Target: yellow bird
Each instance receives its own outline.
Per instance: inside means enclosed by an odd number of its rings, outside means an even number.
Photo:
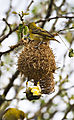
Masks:
[[[25,116],[25,113],[22,111],[15,108],[10,108],[6,110],[2,118],[2,120],[24,120]]]
[[[41,96],[41,88],[39,84],[39,81],[36,86],[28,86],[28,81],[26,84],[27,89],[26,87],[26,96],[28,100],[36,100],[40,98]]]
[[[47,42],[51,40],[53,40],[58,42],[60,42],[53,37],[55,36],[51,34],[47,31],[37,26],[36,25],[34,22],[32,22],[28,24],[29,31],[31,40],[33,40],[39,42]]]

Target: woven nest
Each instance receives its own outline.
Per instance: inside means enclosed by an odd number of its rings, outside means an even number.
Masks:
[[[42,90],[42,93],[47,94],[54,91],[54,82],[53,73],[54,73],[56,69],[55,58],[51,49],[47,44],[41,44],[38,48],[38,49],[35,48],[36,44],[35,42],[28,42],[30,43],[26,43],[24,49],[20,55],[18,59],[18,70],[22,73],[20,74],[24,74],[24,76],[29,78],[29,80],[34,79],[34,84],[36,85],[38,81],[40,82],[40,86]]]

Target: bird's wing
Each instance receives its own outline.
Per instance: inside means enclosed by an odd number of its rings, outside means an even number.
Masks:
[[[33,29],[32,32],[34,34],[38,34],[44,36],[42,37],[47,37],[54,38],[54,35],[50,34],[48,31],[41,29]]]
[[[47,39],[47,38],[51,40],[54,40],[60,43],[60,42],[53,37],[55,36],[51,34],[47,31],[39,28],[40,29],[36,28],[38,29],[33,29],[32,32],[33,34],[37,34],[43,37],[45,38],[43,39]]]

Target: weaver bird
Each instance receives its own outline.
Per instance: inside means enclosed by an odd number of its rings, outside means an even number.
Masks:
[[[32,22],[28,24],[29,32],[31,40],[33,40],[39,42],[47,42],[51,40],[53,40],[58,42],[60,42],[53,37],[55,36],[51,34],[47,31],[37,26],[36,25],[34,22]]]
[[[40,98],[41,96],[41,89],[39,83],[39,81],[36,86],[28,86],[28,82],[26,82],[26,96],[28,100],[36,100]]]
[[[24,120],[25,116],[25,113],[22,111],[15,108],[10,108],[6,110],[2,118],[2,120]]]

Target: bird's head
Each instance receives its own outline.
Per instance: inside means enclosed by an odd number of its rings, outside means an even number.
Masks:
[[[31,29],[33,29],[35,26],[36,28],[36,26],[35,22],[32,22],[28,24],[28,28]]]

